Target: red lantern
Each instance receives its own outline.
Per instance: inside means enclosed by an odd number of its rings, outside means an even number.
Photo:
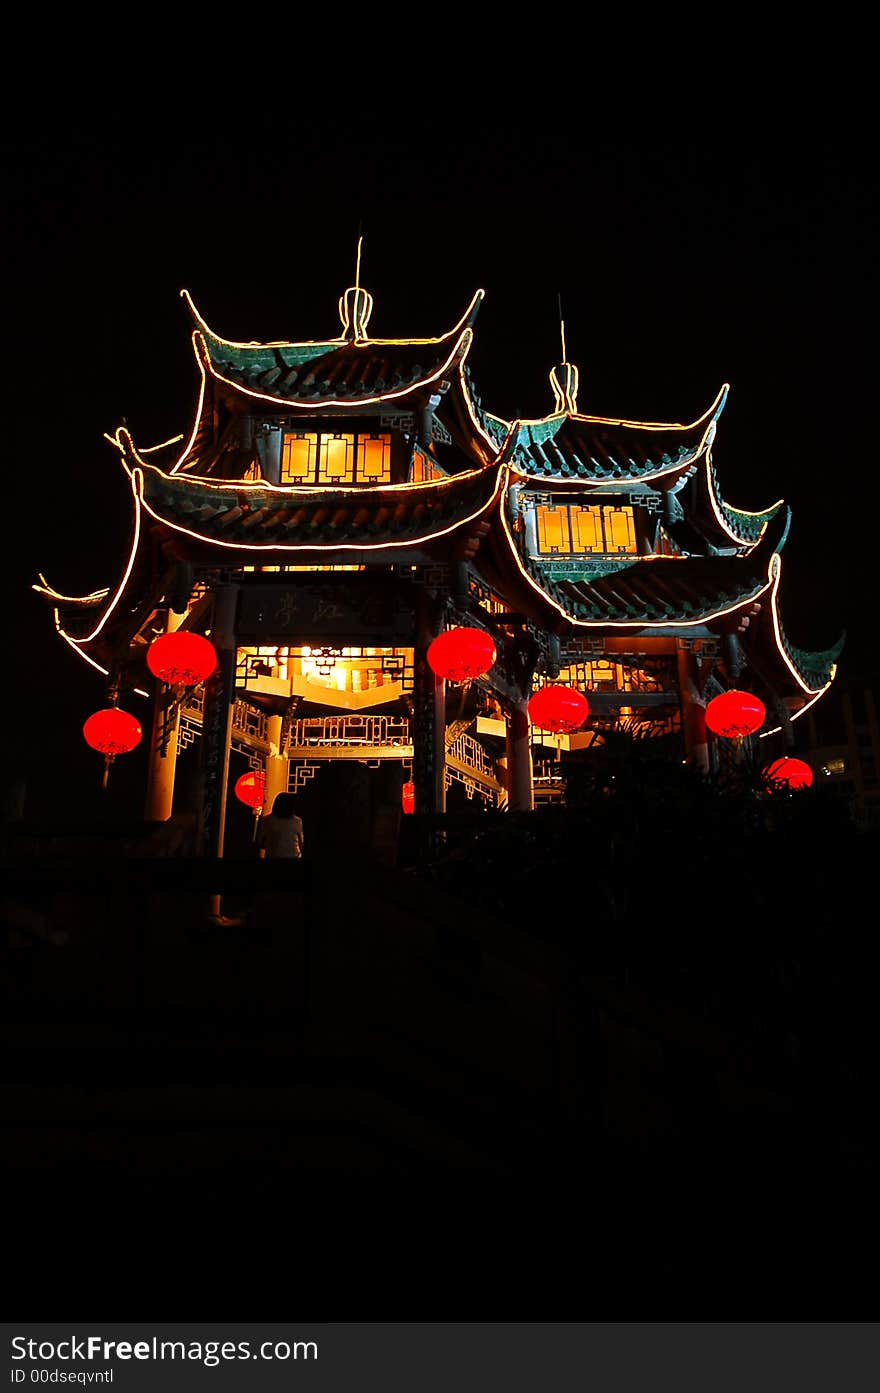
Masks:
[[[569,733],[577,730],[588,717],[589,707],[586,697],[575,688],[553,685],[539,689],[529,700],[528,711],[531,722],[539,728],[557,733]]]
[[[427,660],[433,672],[448,681],[461,682],[479,677],[489,671],[496,659],[496,648],[491,636],[483,630],[467,627],[449,629],[434,639],[428,649]]]
[[[136,747],[142,737],[142,727],[135,717],[118,708],[106,708],[93,713],[84,723],[83,734],[87,744],[93,749],[107,756],[113,756],[129,752]]]
[[[415,785],[413,781],[407,781],[402,786],[402,810],[404,814],[413,814],[415,809]]]
[[[705,716],[707,726],[716,734],[728,739],[733,739],[750,735],[758,731],[763,724],[766,716],[766,709],[763,702],[752,693],[736,690],[731,690],[714,697],[706,707]]]
[[[813,771],[807,763],[797,758],[781,757],[767,765],[763,771],[763,777],[767,783],[774,786],[785,785],[790,791],[810,787],[813,781]]]
[[[147,652],[147,666],[154,675],[169,685],[181,683],[186,686],[193,686],[209,678],[217,666],[216,650],[209,640],[198,634],[185,631],[175,631],[160,636],[152,642]]]
[[[261,808],[265,801],[265,775],[260,771],[251,771],[237,778],[234,788],[235,795],[240,801],[253,810]]]

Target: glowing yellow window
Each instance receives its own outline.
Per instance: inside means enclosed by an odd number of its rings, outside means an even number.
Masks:
[[[615,672],[614,665],[607,660],[596,660],[586,665],[588,669],[588,680],[593,683],[608,682],[613,682],[615,677]]]
[[[610,552],[636,552],[635,527],[632,507],[604,508],[606,550]]]
[[[572,506],[570,510],[571,514],[572,548],[573,552],[602,552],[604,548],[602,528],[602,509],[594,506]]]
[[[313,482],[317,455],[318,438],[316,433],[298,433],[285,433],[283,445],[281,473],[281,483],[292,483]]]
[[[358,436],[358,478],[360,482],[378,484],[391,482],[391,434],[369,435]]]
[[[354,434],[340,434],[338,435],[322,435],[317,482],[328,484],[345,484],[354,482]]]
[[[541,553],[566,553],[570,551],[568,511],[564,506],[556,508],[545,506],[538,506],[537,513],[538,548]]]

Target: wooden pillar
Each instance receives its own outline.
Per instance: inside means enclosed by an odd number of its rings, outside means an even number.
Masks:
[[[686,762],[706,774],[709,770],[709,755],[705,717],[705,704],[701,699],[696,679],[696,660],[693,653],[679,642],[677,646],[677,668],[684,749]]]
[[[238,586],[224,584],[217,587],[211,639],[218,654],[218,666],[206,685],[202,745],[203,797],[203,852],[208,857],[223,857],[226,803],[235,684],[236,647],[235,626]]]
[[[445,681],[435,675],[428,665],[425,654],[426,648],[418,647],[415,654],[413,732],[413,779],[415,786],[415,813],[420,814],[435,814],[445,812]]]
[[[512,703],[506,719],[506,756],[508,803],[508,810],[512,812],[532,811],[534,807],[534,795],[531,744],[531,728],[526,701]]]
[[[739,677],[742,669],[742,652],[737,633],[725,633],[723,637],[723,644],[725,663],[729,676],[734,684]]]
[[[433,672],[427,661],[427,649],[439,630],[430,597],[422,595],[419,607],[414,657],[413,720],[413,779],[415,786],[415,814],[437,814],[445,811],[445,732],[446,682]]]
[[[263,480],[274,485],[280,484],[283,437],[283,430],[279,425],[269,423],[256,432],[255,440],[257,456]],[[247,448],[245,441],[245,429],[243,425],[243,448]]]
[[[280,752],[282,736],[283,718],[280,716],[270,715],[267,721],[267,735],[270,749],[266,761],[266,774],[264,816],[271,812],[275,797],[281,793],[286,793],[288,788],[288,761]]]
[[[166,821],[172,815],[179,723],[179,708],[170,714],[169,693],[164,683],[158,683],[154,699],[146,799],[144,816],[146,821]],[[166,618],[166,633],[175,632],[186,616],[186,612],[177,613],[169,607]]]

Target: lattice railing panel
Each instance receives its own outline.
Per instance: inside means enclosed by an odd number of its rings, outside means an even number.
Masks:
[[[321,764],[298,760],[292,760],[289,765],[288,772],[288,792],[295,794],[305,787],[307,783],[317,775],[321,768]]]
[[[185,714],[180,716],[177,739],[177,754],[180,755],[196,741],[202,734],[201,722]]]
[[[366,747],[409,746],[411,742],[411,725],[408,717],[379,715],[338,714],[333,716],[296,718],[290,722],[287,751],[288,755],[295,750],[313,747],[332,747],[362,745]]]
[[[573,660],[567,651],[557,676],[553,681],[561,684],[574,686],[588,697],[591,691],[639,694],[658,694],[676,691],[677,680],[672,660],[642,658],[634,662],[602,657],[585,657]],[[536,676],[535,686],[550,685],[550,679]]]
[[[233,709],[231,748],[250,757],[255,747],[268,748],[268,716],[242,700],[236,700]],[[201,736],[204,707],[204,692],[202,687],[187,694],[185,706],[181,713],[178,735],[178,754],[185,749]]]
[[[468,593],[475,600],[487,611],[492,614],[506,614],[511,607],[479,577],[471,573],[468,578]]]
[[[460,763],[494,781],[496,777],[494,763],[480,743],[472,736],[462,732],[447,746],[447,753],[454,758],[458,759]]]
[[[444,786],[448,790],[454,782],[460,784],[465,790],[467,798],[471,801],[475,795],[484,803],[498,807],[503,806],[507,800],[506,791],[499,786],[494,788],[488,787],[466,771],[447,764],[444,775]]]
[[[254,648],[239,648],[236,669],[236,684],[239,689],[256,688],[264,677],[288,682],[297,674],[317,681],[332,691],[336,670],[341,668],[342,689],[356,692],[378,690],[390,684],[399,684],[404,691],[412,691],[414,654],[412,648],[395,648],[312,646],[269,646]]]
[[[265,712],[258,710],[241,700],[236,700],[233,709],[233,730],[241,735],[247,741],[259,742],[268,745],[268,718]]]

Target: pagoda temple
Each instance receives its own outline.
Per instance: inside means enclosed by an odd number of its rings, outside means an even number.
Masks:
[[[59,635],[105,679],[105,705],[131,709],[152,696],[146,817],[164,821],[175,809],[175,770],[182,753],[199,748],[202,851],[222,855],[232,752],[242,755],[264,786],[267,808],[278,791],[299,791],[338,760],[393,770],[417,814],[442,813],[452,783],[489,806],[523,812],[564,795],[566,760],[587,758],[611,728],[645,728],[677,737],[681,758],[706,771],[720,755],[703,713],[713,695],[740,688],[763,700],[768,758],[793,744],[792,724],[830,687],[839,650],[806,653],[787,640],[778,595],[791,510],[781,500],[758,512],[734,508],[721,495],[711,450],[729,388],[689,425],[583,414],[578,405],[578,368],[565,361],[551,371],[552,409],[541,419],[508,421],[484,408],[467,363],[483,292],[477,291],[458,323],[436,339],[371,338],[372,297],[358,284],[339,299],[339,334],[316,342],[231,342],[210,329],[184,290],[200,384],[196,416],[186,442],[142,449],[123,427],[111,438],[132,490],[132,537],[116,583],[81,597],[64,596],[42,579],[36,588],[51,605]],[[209,637],[219,660],[207,680],[187,687],[154,678],[145,659],[159,635],[187,631]],[[434,671],[428,656],[435,638],[455,627],[487,634],[495,653],[490,669],[456,685]],[[547,686],[579,690],[589,701],[589,720],[569,733],[541,730],[528,717],[532,695]]]

